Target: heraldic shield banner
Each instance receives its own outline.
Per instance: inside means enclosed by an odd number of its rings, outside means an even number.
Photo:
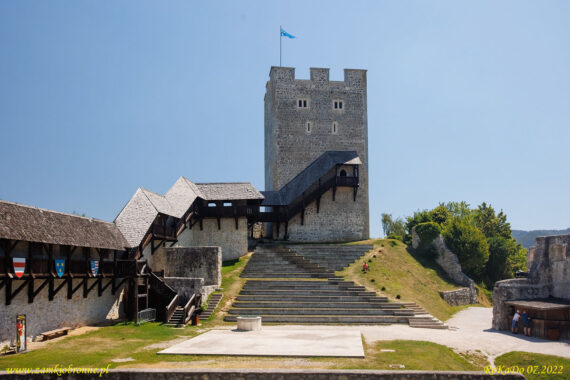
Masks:
[[[24,258],[13,258],[14,274],[19,278],[21,278],[25,271],[25,267],[26,259]]]
[[[55,266],[57,275],[61,278],[63,276],[65,269],[65,259],[56,259],[55,262]]]
[[[99,266],[99,260],[91,260],[91,271],[94,277],[97,277]]]

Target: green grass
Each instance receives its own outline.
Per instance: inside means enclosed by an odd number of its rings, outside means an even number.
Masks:
[[[183,329],[175,329],[163,326],[159,323],[148,323],[138,326],[130,322],[101,328],[81,335],[68,337],[61,340],[49,343],[44,347],[25,353],[0,357],[0,368],[4,369],[17,367],[36,368],[73,365],[75,367],[106,367],[110,364],[111,369],[123,364],[111,362],[111,359],[132,357],[136,359],[145,353],[143,347],[156,343],[171,340],[180,336],[191,337],[198,334],[197,327],[190,327]],[[151,352],[156,353],[160,349],[156,349]],[[142,356],[147,360],[147,355]]]
[[[509,369],[521,372],[528,380],[543,379],[548,379],[565,380],[570,379],[570,359],[556,356],[515,351],[500,356],[495,359],[495,366],[503,370]]]
[[[439,319],[445,321],[458,311],[468,306],[451,306],[444,301],[439,294],[439,291],[451,290],[461,288],[449,279],[437,264],[413,255],[406,245],[399,241],[390,239],[378,239],[364,242],[368,244],[374,244],[374,249],[339,274],[376,292],[382,293],[395,300],[399,294],[401,301],[409,301],[414,302]],[[361,271],[364,262],[368,262],[369,270],[366,274]],[[485,296],[480,292],[486,307],[490,305]]]

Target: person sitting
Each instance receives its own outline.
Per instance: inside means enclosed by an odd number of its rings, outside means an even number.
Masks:
[[[525,336],[531,336],[531,319],[526,310],[523,310],[521,316],[523,327],[523,332]]]
[[[511,329],[512,333],[517,334],[518,332],[518,324],[520,317],[520,311],[518,310],[516,310],[512,320],[512,324]]]

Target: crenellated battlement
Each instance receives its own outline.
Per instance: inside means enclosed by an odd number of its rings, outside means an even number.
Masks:
[[[332,83],[336,84],[343,83],[346,87],[353,88],[365,89],[367,85],[367,80],[366,78],[367,70],[361,69],[344,69],[344,81],[330,81],[330,68],[310,68],[310,79],[296,79],[295,74],[295,68],[288,67],[272,66],[270,72],[270,80],[268,86],[271,87],[271,83],[290,84],[302,81],[304,82],[309,81],[316,87],[321,87],[326,86]]]

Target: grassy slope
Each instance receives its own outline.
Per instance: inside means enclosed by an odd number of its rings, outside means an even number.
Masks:
[[[406,245],[396,240],[384,239],[366,241],[361,243],[374,244],[374,249],[366,254],[363,259],[359,260],[343,271],[338,273],[344,276],[347,280],[351,280],[379,293],[383,293],[393,299],[399,294],[402,301],[413,301],[441,320],[447,320],[456,312],[467,307],[463,306],[454,307],[447,304],[439,295],[439,291],[458,289],[460,287],[447,278],[445,274],[438,265],[413,256],[408,250]],[[368,273],[362,273],[363,262],[367,261],[370,269]],[[490,306],[489,302],[483,295],[483,306]],[[382,291],[382,287],[386,288]]]
[[[556,380],[570,379],[570,359],[554,356],[523,352],[511,352],[495,358],[495,365],[498,369],[501,365],[503,370],[510,369],[521,372],[528,380],[543,379],[558,379]]]

